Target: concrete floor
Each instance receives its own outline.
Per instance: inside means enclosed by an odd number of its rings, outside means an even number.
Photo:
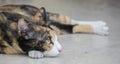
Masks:
[[[34,5],[38,7],[42,6],[46,7],[48,11],[57,12],[62,13],[71,17],[77,20],[102,20],[108,23],[110,29],[109,33],[110,32],[109,36],[103,36],[87,34],[77,34],[65,35],[59,36],[59,42],[60,40],[62,47],[63,45],[63,50],[61,54],[57,57],[53,58],[49,58],[47,57],[39,59],[32,59],[27,56],[23,55],[6,55],[0,54],[0,64],[120,64],[120,32],[120,10],[120,0],[18,0],[0,0],[0,4],[13,4],[11,3],[18,4],[29,4]]]

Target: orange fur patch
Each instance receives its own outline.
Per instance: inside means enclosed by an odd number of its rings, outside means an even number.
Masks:
[[[22,53],[23,53],[22,49],[19,47],[18,43],[14,37],[13,40],[12,47],[16,49],[18,51]]]
[[[1,35],[0,37],[0,41],[3,39]]]
[[[41,14],[39,11],[33,16],[33,21],[34,19],[37,23],[38,21],[41,22],[43,24],[45,24],[45,20],[44,22]],[[40,19],[40,17],[41,17],[41,18]]]
[[[18,45],[17,42],[13,42],[13,44],[12,42],[13,46],[10,46],[7,42],[3,40],[1,44],[7,47],[4,47],[2,51],[7,54],[18,54],[22,53],[22,51],[18,49]]]
[[[60,23],[65,24],[71,24],[71,18],[67,16],[65,16],[61,14],[59,14],[59,17],[57,21]],[[57,19],[57,18],[56,17],[56,19]]]
[[[10,11],[11,12],[20,14],[25,16],[30,17],[30,15],[27,15],[26,12],[23,11],[19,8],[15,8],[17,7],[13,8],[14,9],[11,8],[12,11]],[[9,13],[9,9],[8,11]]]
[[[65,15],[63,19],[65,20],[63,20],[66,25],[67,21],[67,20]]]
[[[5,40],[1,40],[1,44],[8,47],[10,46]]]
[[[41,12],[37,12],[34,17],[35,20],[40,20],[40,16],[43,16],[39,13]]]
[[[41,30],[40,26],[34,25],[33,27],[35,31],[40,31]]]
[[[10,25],[10,28],[15,30],[16,28],[17,30],[17,23],[16,22],[12,22]]]
[[[49,44],[46,45],[42,47],[48,51],[52,50],[53,47],[52,44],[47,45]]]
[[[3,22],[1,23],[6,23],[7,18],[3,15],[1,13],[0,18],[0,23]]]
[[[73,28],[73,33],[83,32],[88,33],[92,33],[93,31],[92,26],[90,25],[78,25]]]
[[[6,47],[3,49],[4,53],[9,54],[21,54],[21,52],[20,51],[15,49],[15,48],[10,47]]]
[[[50,33],[51,38],[52,36],[52,39],[55,38],[55,32],[51,30]]]
[[[60,29],[55,26],[52,25],[50,26],[53,30],[54,28],[54,30],[56,34],[60,34]]]

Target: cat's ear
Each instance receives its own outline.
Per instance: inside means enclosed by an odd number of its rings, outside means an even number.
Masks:
[[[39,11],[42,15],[44,21],[47,21],[47,13],[45,8],[43,7],[42,6],[39,10]]]
[[[27,29],[28,29],[28,27],[27,22],[23,19],[25,18],[22,18],[18,20],[18,31],[21,32]]]
[[[32,31],[30,26],[28,25],[27,21],[24,20],[24,18],[22,18],[18,20],[18,31],[20,35],[21,36],[25,38],[26,39],[34,38],[33,37],[33,31]]]
[[[45,21],[49,20],[48,19],[46,9],[43,7],[41,7],[35,15],[34,17],[37,19],[41,19]]]

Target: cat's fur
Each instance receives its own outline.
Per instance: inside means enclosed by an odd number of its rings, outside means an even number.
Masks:
[[[94,33],[104,35],[108,34],[108,28],[105,23],[106,22],[81,22],[81,21],[79,22],[61,14],[56,13],[46,12],[45,8],[43,7],[40,8],[40,9],[36,7],[29,5],[4,5],[0,7],[0,11],[4,16],[5,14],[5,18],[7,18],[7,20],[10,20],[6,22],[7,25],[10,21],[14,22],[15,20],[18,24],[20,22],[18,21],[21,17],[27,19],[25,20],[30,20],[27,22],[31,22],[34,24],[31,26],[36,26],[37,23],[37,25],[40,24],[40,25],[38,26],[43,27],[46,29],[46,28],[52,31],[55,31],[57,35],[58,34],[62,34],[75,33]],[[43,56],[41,52],[38,51],[40,50],[34,50],[32,51],[31,51],[28,53],[30,57],[39,57]],[[56,54],[52,52],[55,52],[51,50],[49,54],[48,53],[44,53],[44,55],[49,56],[55,56],[59,53],[57,51]],[[61,50],[61,47],[59,43],[57,42],[58,43],[54,43],[56,47],[60,48],[58,49]],[[27,41],[25,40],[21,40],[21,41],[17,40],[15,41],[19,41],[19,43],[23,42],[23,41]],[[3,17],[1,18],[0,19],[2,22],[5,21],[3,18]],[[44,36],[43,32],[41,33],[35,35],[38,35],[43,34]],[[22,47],[20,48],[24,48],[24,47],[26,45],[20,44],[23,45],[23,47]],[[38,28],[36,27],[34,28],[38,30]],[[19,34],[17,35],[21,38]],[[15,14],[17,14],[16,18],[15,15]],[[28,49],[26,46],[25,49]],[[57,41],[56,37],[55,40]],[[52,47],[55,49],[57,48]],[[46,32],[44,30],[45,34]],[[16,19],[17,17],[17,21]],[[39,31],[41,32],[41,30]],[[49,33],[48,35],[50,35]],[[13,17],[15,18],[12,18]],[[2,38],[3,40],[3,37]],[[29,41],[28,42],[29,44]],[[32,44],[31,45],[32,47]],[[35,55],[36,54],[38,55]]]

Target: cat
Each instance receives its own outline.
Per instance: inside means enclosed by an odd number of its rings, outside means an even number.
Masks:
[[[38,23],[40,27],[44,27],[44,29],[48,29],[52,32],[56,32],[53,34],[66,34],[79,33],[93,33],[103,35],[107,35],[108,33],[108,27],[105,22],[100,21],[98,22],[92,22],[88,21],[90,22],[77,21],[72,19],[67,16],[57,13],[46,12],[45,8],[43,7],[40,8],[40,9],[34,6],[30,5],[2,5],[4,6],[0,6],[0,12],[3,13],[4,13],[4,14],[7,19],[7,20],[14,21],[18,22],[19,24],[19,19],[21,19],[16,17],[16,13],[17,14],[19,18],[19,16],[24,18],[25,19],[24,22],[27,19],[31,19],[27,22],[33,22],[34,25],[32,26],[36,25],[34,23],[38,24],[36,23]],[[39,50],[33,50],[28,52],[28,55],[33,58],[39,58],[45,56],[57,56],[60,52],[62,48],[62,47],[57,40],[57,36],[55,35],[54,36],[54,38],[55,42],[53,46],[53,48],[48,54],[48,50],[47,53],[40,52]],[[3,18],[0,18],[2,22],[4,21]],[[26,49],[28,47],[24,47],[26,45],[23,45],[24,46],[22,47]],[[57,52],[53,50],[53,49],[57,49]],[[46,34],[46,31],[42,32],[44,33],[45,32]],[[31,44],[31,46],[35,46],[33,45]],[[21,41],[17,40],[20,42],[21,43]],[[17,20],[15,19],[17,18]],[[24,41],[23,39],[22,41]],[[21,44],[22,45],[24,43]],[[12,18],[13,17],[15,18]]]
[[[28,54],[30,57],[35,58],[40,58],[46,56],[57,56],[60,52],[62,48],[57,39],[57,37],[54,31],[51,29],[47,27],[40,25],[42,24],[34,21],[33,21],[30,19],[22,15],[14,13],[6,12],[0,12],[0,53],[5,54]]]

